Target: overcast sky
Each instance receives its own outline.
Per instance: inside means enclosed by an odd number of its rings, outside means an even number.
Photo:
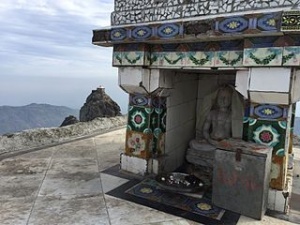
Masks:
[[[105,48],[92,45],[92,30],[110,25],[110,14],[113,10],[113,0],[90,0],[86,1],[80,0],[0,0],[0,20],[1,24],[0,39],[0,105],[8,105],[19,106],[33,103],[44,103],[67,106],[73,108],[80,108],[91,91],[101,85],[105,87],[107,92],[121,107],[123,112],[127,112],[128,95],[119,88],[117,78],[117,69],[111,66],[112,48]]]

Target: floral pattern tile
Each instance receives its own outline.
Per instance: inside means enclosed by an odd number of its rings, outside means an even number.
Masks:
[[[251,118],[248,118],[249,127],[248,128],[248,141],[253,141],[257,143],[273,147],[273,154],[276,154],[277,151],[285,148],[285,139],[286,135],[287,123],[286,121],[269,121]]]
[[[215,53],[215,67],[236,67],[243,66],[243,51],[219,51]]]
[[[149,131],[150,123],[150,114],[152,113],[153,109],[147,107],[133,106],[129,106],[128,116],[128,120],[127,129],[130,130],[134,131],[147,133],[151,133],[153,131]]]
[[[284,47],[283,54],[282,65],[287,66],[296,66],[300,65],[300,47],[296,46],[291,46],[289,47]]]
[[[151,156],[152,142],[153,137],[151,134],[147,134],[134,131],[127,131],[126,134],[126,142],[125,151],[127,155],[132,155],[143,158],[148,158]]]
[[[115,51],[113,53],[113,58],[112,62],[113,66],[118,66],[122,65],[123,52]]]
[[[207,52],[186,52],[183,62],[184,66],[190,66],[213,67],[214,65],[215,52],[210,52],[209,51]]]
[[[144,52],[136,52],[132,51],[134,52],[123,52],[122,63],[122,65],[126,65],[143,66],[145,61],[145,57]]]
[[[162,53],[160,59],[160,65],[164,66],[173,67],[183,66],[183,60],[185,57],[185,53],[181,52],[164,52],[166,53]]]
[[[243,64],[245,66],[281,66],[282,64],[282,60],[283,48],[279,47],[277,48],[256,48],[244,49],[244,53]]]
[[[281,105],[267,104],[251,104],[250,111],[250,115],[252,118],[256,118],[264,120],[286,120],[288,115],[288,107],[285,107]]]

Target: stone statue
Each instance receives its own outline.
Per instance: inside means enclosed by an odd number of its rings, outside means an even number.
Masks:
[[[209,100],[214,101],[203,122],[202,130],[202,134],[203,138],[200,138],[192,140],[190,142],[189,148],[187,152],[187,161],[192,163],[192,164],[204,166],[212,166],[214,155],[214,150],[217,148],[219,141],[233,137],[232,136],[232,132],[233,110],[243,110],[242,106],[236,109],[232,109],[232,104],[233,98],[234,88],[227,85],[220,87],[216,93],[215,98]],[[239,123],[242,125],[242,117]],[[243,117],[243,111],[240,113]]]

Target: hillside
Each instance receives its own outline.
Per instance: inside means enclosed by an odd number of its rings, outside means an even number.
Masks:
[[[67,116],[72,115],[76,116],[78,118],[79,114],[79,110],[73,109],[63,106],[57,106],[46,104],[39,104],[34,103],[24,106],[0,106],[0,135],[7,133],[12,133],[20,131],[27,129],[47,127],[55,127],[60,126],[63,121]]]

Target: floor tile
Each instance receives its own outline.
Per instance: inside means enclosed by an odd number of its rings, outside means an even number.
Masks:
[[[27,222],[31,212],[34,202],[34,198],[29,198],[23,197],[25,198],[17,198],[2,200],[0,200],[0,221],[1,225],[26,225]]]
[[[97,173],[90,173],[80,172],[72,173],[62,172],[57,174],[48,174],[45,179],[38,196],[50,196],[73,195],[96,194],[102,193],[102,191],[99,174]]]
[[[90,224],[109,225],[109,222],[107,212],[105,208],[105,204],[102,196],[87,196],[77,197],[71,196],[67,197],[65,196],[60,198],[52,197],[38,197],[28,224],[30,225],[57,224],[71,225],[78,224]]]
[[[129,181],[126,179],[114,176],[103,173],[101,173],[101,181],[104,194],[105,193],[112,190],[121,185]]]

